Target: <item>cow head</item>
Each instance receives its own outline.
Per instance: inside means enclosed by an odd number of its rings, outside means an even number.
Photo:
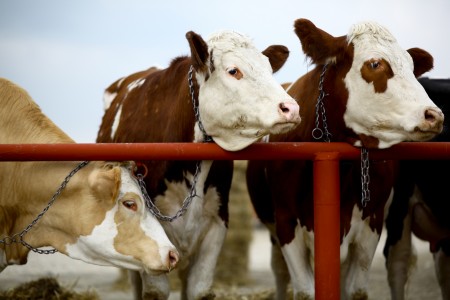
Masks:
[[[402,49],[390,32],[385,28],[374,22],[363,22],[352,26],[347,36],[334,37],[318,28],[308,20],[300,19],[295,22],[295,31],[301,41],[303,50],[307,56],[311,58],[314,63],[321,65],[328,63],[331,67],[340,66],[335,79],[345,83],[344,93],[347,97],[345,112],[343,117],[347,128],[351,129],[358,137],[353,143],[357,146],[364,146],[370,148],[386,148],[403,141],[424,141],[432,138],[442,131],[444,117],[440,109],[434,104],[416,78],[433,67],[433,57],[425,51],[418,48],[414,48],[407,51]],[[329,90],[328,95],[337,91]]]
[[[211,136],[222,148],[233,151],[242,149],[263,136],[272,133],[282,133],[294,128],[300,122],[299,107],[295,100],[290,97],[273,77],[273,73],[282,67],[288,56],[288,49],[283,46],[271,46],[261,53],[256,49],[248,38],[235,32],[226,31],[215,34],[206,42],[198,35],[193,32],[188,32],[186,36],[190,44],[192,63],[199,90],[198,96],[200,117],[207,134]]]
[[[77,238],[64,245],[65,253],[73,258],[100,265],[108,265],[135,270],[144,270],[150,273],[157,273],[169,271],[175,266],[178,260],[178,255],[177,251],[168,238],[159,222],[146,208],[143,197],[135,178],[131,174],[132,164],[127,164],[96,162],[94,170],[87,176],[88,194],[74,195],[78,199],[81,195],[84,200],[72,199],[82,211],[75,211],[80,214],[71,228],[75,231],[71,234]]]

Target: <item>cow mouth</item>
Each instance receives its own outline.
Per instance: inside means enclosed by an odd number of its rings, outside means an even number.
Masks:
[[[422,129],[418,126],[416,126],[412,132],[413,140],[418,141],[426,141],[430,140],[434,138],[442,132],[443,128],[443,125],[438,128],[434,128]]]
[[[273,134],[285,133],[293,129],[298,125],[301,123],[299,122],[290,121],[286,122],[278,122],[273,125],[269,131]]]

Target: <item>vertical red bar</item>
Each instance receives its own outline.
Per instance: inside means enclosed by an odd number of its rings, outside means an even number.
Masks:
[[[339,166],[339,152],[324,152],[322,153],[317,153],[314,160],[314,207],[315,255],[315,300],[334,299],[340,299],[340,189]]]

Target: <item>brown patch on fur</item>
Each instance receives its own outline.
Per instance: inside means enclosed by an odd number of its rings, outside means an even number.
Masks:
[[[208,47],[206,43],[201,36],[192,31],[186,32],[186,37],[188,41],[191,51],[192,65],[197,72],[205,73],[206,78],[208,73],[208,68],[207,64],[209,57]]]
[[[394,74],[390,65],[386,60],[382,59],[371,59],[366,61],[361,68],[361,74],[363,79],[368,83],[373,83],[375,92],[378,93],[383,93],[387,90],[388,84],[388,80],[394,76]]]
[[[359,136],[362,144],[365,148],[370,149],[377,149],[379,144],[379,139],[374,137],[363,134],[360,134]]]
[[[114,248],[120,253],[131,256],[140,261],[145,257],[150,257],[155,258],[160,256],[157,243],[155,241],[148,238],[140,225],[141,218],[139,214],[132,213],[119,204],[119,209],[116,213],[114,219],[117,226],[118,233],[114,240]],[[122,199],[128,197],[133,197],[138,198],[139,196],[128,192]],[[144,260],[144,264],[152,266],[151,262]],[[159,262],[158,258],[152,262]],[[145,206],[139,209],[145,210]],[[135,245],[135,247],[130,247],[130,245]],[[148,241],[145,243],[142,241]]]
[[[268,47],[261,53],[263,54],[269,58],[269,61],[272,67],[273,73],[277,72],[284,65],[287,60],[289,56],[289,52],[288,48],[282,45],[273,45]]]

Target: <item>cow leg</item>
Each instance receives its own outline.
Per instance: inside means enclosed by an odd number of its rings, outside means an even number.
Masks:
[[[416,265],[417,257],[412,245],[411,222],[411,214],[408,213],[403,222],[403,228],[400,240],[396,243],[390,246],[387,250],[386,264],[388,281],[390,287],[392,300],[401,300],[405,299],[405,287],[412,268]]]
[[[275,278],[276,290],[276,299],[281,300],[288,299],[287,294],[287,287],[290,280],[289,272],[280,247],[276,242],[273,242],[271,252],[271,267]]]
[[[187,295],[187,300],[205,300],[214,299],[215,295],[212,289],[215,269],[217,262],[226,234],[226,225],[221,221],[220,223],[213,223],[209,226],[205,237],[201,243],[200,247],[195,257],[192,257],[192,260],[189,266],[186,291],[185,295]],[[184,296],[182,300],[186,299]]]
[[[380,235],[372,230],[364,223],[363,228],[357,238],[352,242],[348,243],[344,241],[341,247],[341,257],[346,257],[341,270],[341,299],[348,299],[357,300],[368,299],[368,294],[369,272],[379,239]],[[351,227],[355,227],[353,223]]]
[[[433,254],[434,259],[435,263],[435,269],[437,278],[441,289],[442,299],[445,300],[450,300],[450,256],[446,255],[446,253],[440,247],[439,251]]]
[[[133,299],[137,300],[141,300],[142,298],[143,287],[142,282],[141,276],[139,272],[137,271],[130,271],[128,272],[130,279],[131,287],[133,295]]]
[[[144,272],[133,271],[129,271],[129,273],[133,295],[134,300],[141,300],[145,299],[150,300],[165,300],[169,298],[170,289],[168,279],[166,275],[164,274],[157,276],[150,275]]]
[[[289,243],[282,246],[281,249],[289,271],[295,300],[305,300],[314,299],[315,292],[314,281],[314,275],[311,263],[313,249],[308,246],[304,238],[308,233],[298,225],[296,227],[294,239]]]
[[[275,300],[283,300],[288,299],[287,294],[287,289],[290,278],[289,272],[285,261],[278,241],[276,237],[275,224],[266,222],[264,224],[270,232],[271,246],[271,268],[274,275],[276,288]]]

